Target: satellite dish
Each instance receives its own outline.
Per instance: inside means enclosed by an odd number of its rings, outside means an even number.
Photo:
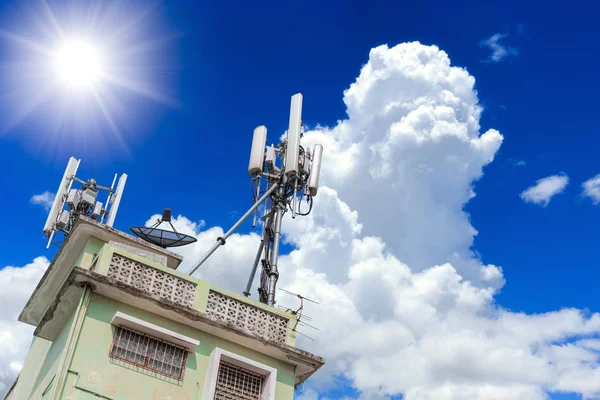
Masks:
[[[131,227],[130,229],[135,235],[148,242],[159,246],[163,248],[172,247],[177,247],[187,245],[196,242],[197,239],[189,235],[178,233],[171,222],[172,214],[170,209],[166,208],[163,212],[162,218],[159,218],[157,222],[151,227],[139,226]],[[168,222],[172,230],[160,229],[157,227],[164,222]]]

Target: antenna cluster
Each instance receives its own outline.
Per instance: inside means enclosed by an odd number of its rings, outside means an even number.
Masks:
[[[70,157],[45,224],[43,232],[48,238],[47,250],[53,242],[56,233],[62,232],[65,236],[69,235],[79,216],[83,215],[103,223],[106,217],[106,226],[113,226],[127,178],[127,174],[122,174],[117,183],[118,174],[115,174],[111,187],[101,186],[93,179],[83,180],[76,176],[81,160]],[[106,191],[107,195],[105,202],[97,201],[101,190]],[[72,189],[73,183],[79,183],[81,187]],[[116,189],[113,187],[117,184]]]
[[[193,273],[203,264],[250,215],[254,215],[253,227],[257,225],[259,206],[265,202],[260,220],[262,224],[262,238],[244,295],[248,296],[259,264],[262,268],[258,292],[260,301],[271,306],[275,305],[275,292],[279,275],[278,262],[282,222],[283,216],[287,211],[291,212],[292,218],[308,215],[312,209],[313,197],[317,195],[323,146],[317,143],[311,150],[301,145],[302,133],[302,94],[298,93],[291,97],[291,101],[289,125],[285,139],[276,146],[267,146],[267,128],[263,125],[255,127],[248,169],[251,179],[254,204],[222,237],[217,238],[217,243],[190,269],[189,274]]]

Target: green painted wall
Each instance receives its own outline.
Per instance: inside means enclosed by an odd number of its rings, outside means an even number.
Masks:
[[[289,400],[293,399],[294,369],[292,365],[272,358],[255,351],[175,322],[122,303],[94,294],[90,301],[72,363],[69,367],[69,373],[63,398],[75,399],[102,398],[118,400],[133,399],[199,399],[204,385],[204,377],[210,354],[217,347],[236,353],[277,369],[276,400]],[[188,358],[183,382],[179,382],[108,357],[114,330],[110,323],[117,310],[121,312],[199,340],[201,345]]]
[[[15,399],[28,399],[34,385],[37,380],[42,364],[40,360],[44,360],[52,344],[52,342],[34,336],[23,367],[19,375],[19,380],[15,389],[16,396]]]
[[[103,241],[94,237],[90,237],[76,260],[74,266],[79,266],[87,268],[87,265],[82,266],[82,261],[85,257],[87,262],[91,262],[94,254],[99,254],[106,242]]]
[[[42,398],[42,394],[45,392],[51,393],[47,389],[56,374],[65,346],[73,320],[73,316],[71,316],[61,331],[56,340],[52,343],[42,364],[38,376],[32,389],[30,398],[37,399]],[[42,359],[34,361],[39,363]]]

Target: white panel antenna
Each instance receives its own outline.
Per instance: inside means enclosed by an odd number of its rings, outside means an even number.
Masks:
[[[112,204],[108,214],[107,219],[106,226],[112,227],[114,223],[118,209],[122,196],[126,182],[127,178],[127,174],[122,174],[118,182],[114,197],[111,198]]]
[[[263,167],[264,159],[266,142],[267,134],[267,128],[263,125],[262,125],[255,128],[253,138],[250,158],[249,163],[248,171],[250,175],[254,175],[263,172]]]
[[[309,182],[308,189],[309,187],[309,194],[314,197],[317,193],[318,189],[319,178],[320,172],[323,147],[321,144],[316,144],[314,147],[312,158],[313,157],[312,165],[310,173]]]
[[[287,144],[285,164],[285,170],[286,174],[298,174],[299,154],[302,119],[301,120],[302,110],[302,101],[303,99],[302,94],[298,93],[292,97],[291,101],[289,125],[287,133]]]
[[[59,213],[63,209],[66,196],[70,189],[75,175],[78,169],[81,160],[78,160],[71,156],[66,168],[56,193],[55,198],[43,229],[44,234],[48,236],[52,235],[54,231],[54,226],[57,220]]]

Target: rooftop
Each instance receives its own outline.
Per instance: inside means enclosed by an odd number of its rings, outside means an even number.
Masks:
[[[19,317],[19,321],[36,326],[35,335],[50,340],[55,340],[62,327],[77,306],[83,285],[89,285],[95,293],[139,308],[258,351],[296,366],[296,385],[300,384],[325,363],[325,359],[295,348],[296,333],[292,328],[296,319],[293,315],[215,286],[175,270],[182,260],[181,256],[85,217],[81,217],[68,236],[36,288]]]

